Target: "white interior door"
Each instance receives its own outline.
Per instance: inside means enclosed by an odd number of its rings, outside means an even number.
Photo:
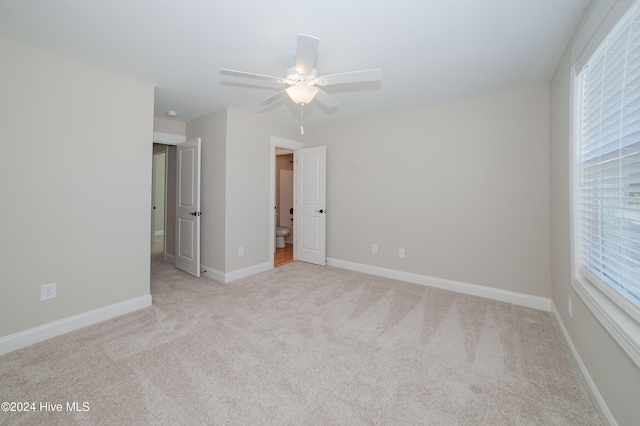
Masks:
[[[294,259],[325,266],[326,262],[326,146],[300,149],[294,151]]]
[[[180,269],[196,277],[200,277],[200,191],[201,143],[200,137],[188,141],[177,146],[177,168],[176,173],[177,177],[176,196],[177,200],[176,215],[176,247],[175,266]]]
[[[152,194],[151,213],[151,243],[150,252],[153,253],[155,244],[155,219],[156,189],[156,166],[155,153],[152,156],[152,191],[151,189]]]

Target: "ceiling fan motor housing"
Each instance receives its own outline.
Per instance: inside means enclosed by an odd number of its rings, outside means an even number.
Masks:
[[[312,69],[310,74],[303,74],[297,71],[296,67],[292,67],[287,70],[286,76],[287,75],[288,84],[307,84],[312,85],[316,83],[317,75],[318,75],[316,70]]]

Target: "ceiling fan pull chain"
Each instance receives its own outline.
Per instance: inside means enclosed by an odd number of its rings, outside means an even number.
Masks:
[[[304,112],[304,106],[301,106],[301,135],[305,134],[304,133],[303,125],[304,117],[303,110]]]

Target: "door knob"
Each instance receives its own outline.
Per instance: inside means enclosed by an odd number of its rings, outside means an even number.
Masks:
[[[316,212],[321,213],[325,213],[326,211],[327,210],[319,209],[321,210],[316,210]]]

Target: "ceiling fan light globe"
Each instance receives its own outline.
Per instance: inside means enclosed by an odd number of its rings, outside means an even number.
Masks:
[[[314,86],[301,84],[297,84],[289,87],[285,90],[288,96],[297,104],[302,104],[300,105],[308,104],[315,96],[318,92],[318,88]]]

